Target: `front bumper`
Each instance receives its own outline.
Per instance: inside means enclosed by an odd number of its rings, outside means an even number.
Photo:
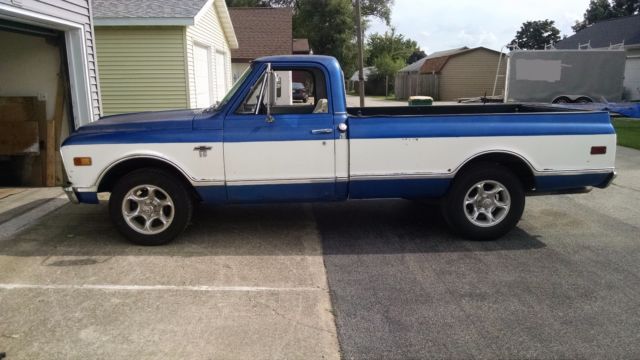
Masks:
[[[69,186],[65,187],[63,187],[63,189],[68,198],[71,203],[78,204],[79,202],[79,200],[73,187]]]
[[[98,204],[99,200],[97,194],[94,189],[88,188],[77,188],[70,185],[62,188],[67,196],[70,202],[75,204],[80,203],[94,204]]]

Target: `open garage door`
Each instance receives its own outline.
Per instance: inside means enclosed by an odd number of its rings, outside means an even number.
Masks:
[[[62,164],[58,151],[60,143],[73,126],[69,106],[70,91],[66,61],[65,37],[63,32],[9,21],[0,19],[0,66],[0,186],[49,186],[60,185],[64,182]]]

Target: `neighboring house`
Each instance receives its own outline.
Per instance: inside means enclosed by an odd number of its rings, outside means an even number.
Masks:
[[[292,53],[295,55],[309,55],[313,54],[313,52],[309,44],[308,39],[304,38],[300,38],[296,39],[294,37],[292,47]]]
[[[308,54],[312,53],[307,39],[292,39],[292,24],[293,8],[262,8],[238,7],[228,9],[238,38],[239,47],[231,52],[233,80],[235,82],[247,70],[254,59],[261,57],[275,55]],[[278,95],[276,99],[276,103],[284,105],[293,103],[293,83],[298,83],[297,86],[303,86],[306,79],[300,78],[300,73],[284,72],[278,72],[279,77],[278,86]]]
[[[239,47],[233,50],[231,55],[234,81],[248,68],[252,60],[263,56],[292,54],[293,45],[292,30],[292,8],[247,8],[239,7],[229,9],[239,43]]]
[[[57,151],[62,140],[75,128],[97,119],[100,115],[101,108],[94,54],[94,34],[89,0],[50,0],[46,1],[0,0],[0,185],[48,185],[63,184],[62,167]]]
[[[501,52],[482,47],[471,48],[463,47],[434,53],[400,70],[395,78],[395,86],[396,98],[405,99],[414,95],[423,95],[432,96],[435,100],[450,101],[465,98],[492,95],[499,59]],[[499,72],[498,82],[496,88],[496,95],[504,94],[506,64],[504,57]]]
[[[238,45],[233,26],[224,0],[92,0],[93,5],[98,63],[104,114],[180,108],[198,108],[207,107],[222,99],[232,84],[230,54]]]
[[[627,59],[625,69],[625,77],[623,85],[625,89],[624,98],[627,100],[640,100],[640,15],[635,15],[626,17],[617,18],[595,23],[556,44],[556,49],[607,49],[611,47],[621,47],[625,49],[627,54]]]

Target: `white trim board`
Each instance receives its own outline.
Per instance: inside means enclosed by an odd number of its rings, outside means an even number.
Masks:
[[[0,4],[0,18],[22,23],[53,29],[65,32],[65,38],[69,70],[71,94],[71,102],[73,110],[75,127],[80,127],[84,122],[93,121],[94,117],[91,94],[90,79],[84,24],[75,23],[70,21],[2,4]]]

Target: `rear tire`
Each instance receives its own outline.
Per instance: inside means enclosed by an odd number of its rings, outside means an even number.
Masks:
[[[144,168],[128,173],[116,182],[109,201],[109,210],[113,223],[120,233],[133,243],[148,246],[162,245],[168,243],[184,231],[191,219],[193,208],[193,200],[189,191],[182,181],[170,173],[163,170],[152,168]]]
[[[455,178],[447,196],[443,200],[442,207],[443,215],[452,230],[462,236],[472,240],[489,240],[499,238],[513,229],[517,224],[523,214],[525,202],[525,196],[522,184],[518,177],[502,165],[491,163],[477,163],[466,169]]]

